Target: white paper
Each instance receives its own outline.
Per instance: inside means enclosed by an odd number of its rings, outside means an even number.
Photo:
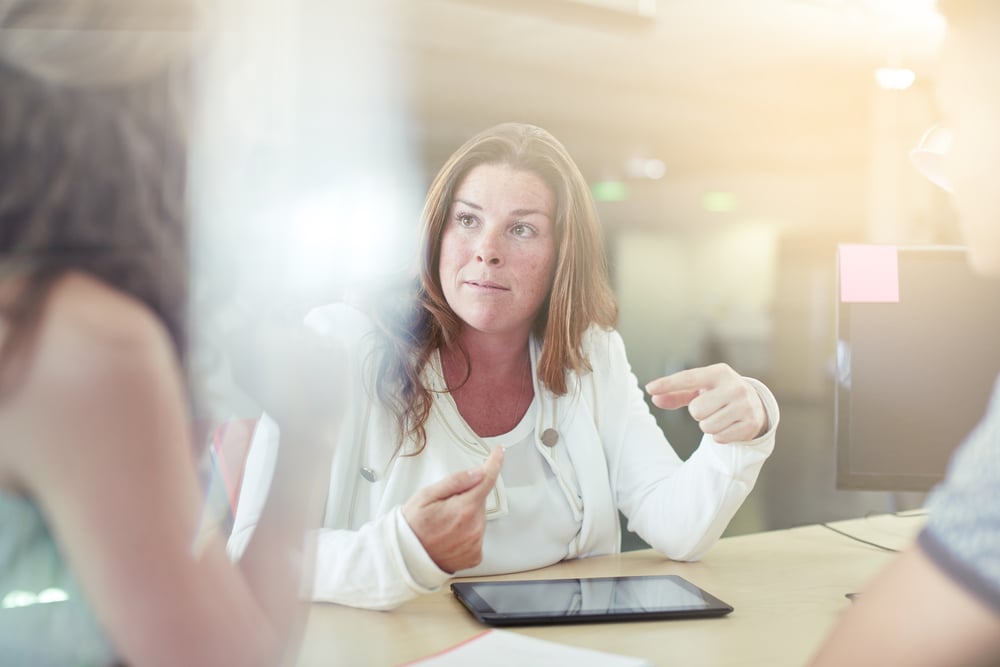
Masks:
[[[572,665],[576,667],[652,667],[648,661],[642,659],[572,646],[531,637],[508,631],[493,629],[435,655],[405,664],[409,667],[492,667],[509,667],[514,664],[520,667],[552,667],[556,665]]]

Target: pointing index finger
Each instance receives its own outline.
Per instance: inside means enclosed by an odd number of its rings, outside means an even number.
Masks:
[[[718,376],[713,367],[701,367],[681,371],[659,378],[648,383],[645,388],[647,392],[654,395],[678,392],[696,392],[701,389],[705,389],[713,387]]]

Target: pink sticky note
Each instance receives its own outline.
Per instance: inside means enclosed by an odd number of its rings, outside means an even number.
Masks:
[[[877,245],[845,244],[839,247],[840,300],[844,302],[899,302],[898,256],[896,247],[891,245]]]

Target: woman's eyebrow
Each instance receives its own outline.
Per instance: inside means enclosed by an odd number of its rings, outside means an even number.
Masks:
[[[545,210],[539,209],[516,209],[510,212],[510,216],[526,216],[534,214],[538,214],[547,217],[551,218],[551,214]]]
[[[534,214],[542,215],[551,219],[551,214],[547,211],[542,209],[524,208],[511,210],[508,215],[512,217],[519,217],[528,216]],[[455,198],[453,202],[455,204],[462,204],[476,210],[481,211],[483,210],[481,206],[475,203],[459,198]]]

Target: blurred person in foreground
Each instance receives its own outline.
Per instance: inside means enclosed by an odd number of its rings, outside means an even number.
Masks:
[[[619,552],[621,545],[619,510],[629,519],[629,527],[669,559],[697,560],[714,544],[753,487],[763,463],[773,449],[779,407],[763,383],[743,377],[726,364],[691,369],[650,382],[646,388],[659,408],[687,408],[705,433],[699,448],[685,462],[680,459],[651,415],[615,327],[618,310],[609,285],[602,232],[588,184],[565,149],[548,131],[530,125],[506,122],[469,138],[445,163],[429,188],[422,217],[418,275],[397,292],[358,307],[343,304],[321,307],[307,315],[307,325],[352,350],[349,405],[334,457],[324,525],[318,536],[313,593],[314,599],[383,610],[437,589],[453,576],[525,571],[569,559]],[[255,528],[269,476],[267,462],[284,436],[284,424],[265,415],[252,446],[229,549],[237,555]]]
[[[194,47],[204,37],[192,2],[135,0],[5,0],[0,6],[0,328],[0,665],[274,665],[286,660],[301,612],[298,595],[309,509],[325,488],[313,472],[320,452],[294,446],[295,441],[320,441],[296,434],[297,414],[289,412],[292,445],[278,462],[274,488],[259,530],[239,568],[231,564],[218,533],[199,531],[203,507],[184,376],[187,275],[186,138]]]
[[[929,519],[914,545],[900,556],[869,585],[847,612],[815,659],[814,665],[949,665],[1000,665],[1000,421],[1000,385],[998,381],[985,416],[953,456],[945,479],[928,498]],[[939,58],[936,87],[944,130],[951,133],[951,148],[938,157],[940,170],[927,174],[951,192],[972,267],[982,275],[1000,278],[1000,194],[995,179],[1000,170],[1000,20],[1000,4],[992,0],[941,0],[938,4],[949,25]]]

